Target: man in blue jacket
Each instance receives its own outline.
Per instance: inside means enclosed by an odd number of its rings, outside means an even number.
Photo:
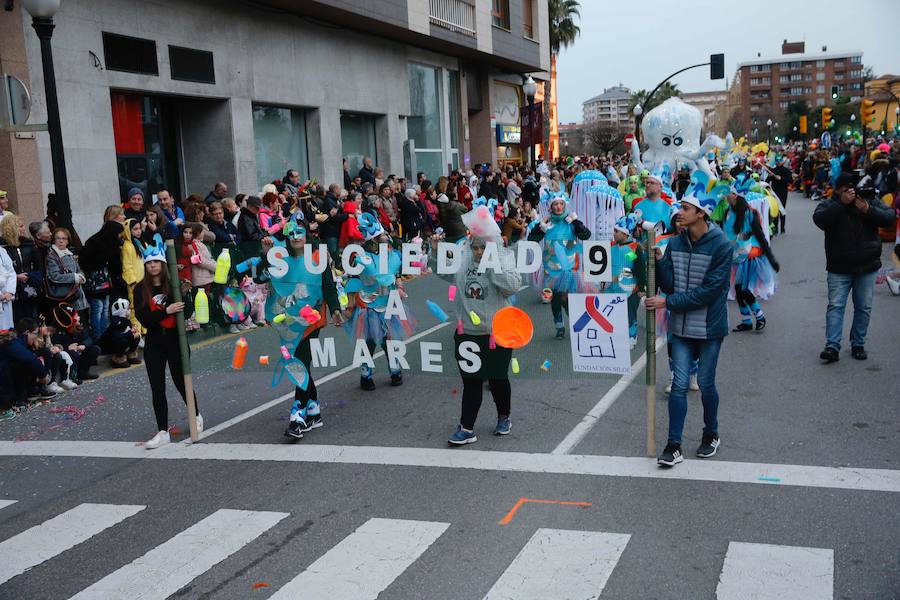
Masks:
[[[685,229],[678,236],[671,239],[664,254],[657,263],[657,280],[659,289],[667,295],[646,298],[647,309],[669,310],[668,321],[672,339],[673,382],[668,402],[669,426],[667,445],[658,459],[658,465],[669,467],[683,461],[681,446],[683,429],[687,410],[687,395],[692,361],[699,359],[698,381],[704,413],[704,426],[702,440],[696,452],[697,456],[705,458],[715,455],[720,443],[718,432],[717,413],[719,398],[715,383],[716,366],[721,345],[728,331],[727,297],[732,259],[732,248],[721,229],[709,221],[709,215],[715,207],[713,201],[687,194],[683,198],[676,218]]]
[[[36,344],[39,333],[37,324],[31,318],[22,318],[16,325],[16,329],[0,331],[0,421],[16,416],[13,406],[25,406],[28,388],[38,383],[45,386],[50,380],[48,370],[31,349]]]

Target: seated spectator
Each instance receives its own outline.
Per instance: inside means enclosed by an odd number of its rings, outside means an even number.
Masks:
[[[141,338],[140,327],[134,325],[131,319],[132,315],[130,305],[127,299],[119,298],[112,304],[110,324],[98,342],[103,354],[111,355],[111,362],[113,367],[126,367],[130,366],[129,359],[137,360],[137,351]]]
[[[100,347],[94,343],[81,323],[80,316],[70,304],[59,304],[52,312],[52,316],[55,327],[55,331],[51,336],[52,343],[62,349],[69,357],[67,361],[68,372],[60,384],[63,389],[72,389],[72,383],[79,386],[84,380],[96,380],[99,376],[90,372],[91,367],[97,364],[97,359],[100,354]]]
[[[36,386],[46,387],[50,380],[48,370],[32,350],[37,344],[40,333],[36,321],[24,317],[16,325],[16,329],[0,331],[0,420],[6,420],[15,417],[17,413],[26,407],[29,389]],[[46,399],[52,399],[56,395],[45,391],[42,396]]]

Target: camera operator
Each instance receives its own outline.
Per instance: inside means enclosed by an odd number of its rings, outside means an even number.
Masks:
[[[856,360],[865,360],[867,356],[864,345],[870,318],[876,275],[881,265],[882,244],[877,229],[893,227],[895,219],[893,211],[878,200],[872,187],[853,188],[853,175],[844,172],[837,178],[832,197],[818,204],[813,216],[814,223],[825,232],[825,241],[828,299],[826,318],[826,345],[819,357],[829,363],[838,361],[843,327],[843,319],[848,295],[853,292],[854,315],[850,334],[851,354]]]

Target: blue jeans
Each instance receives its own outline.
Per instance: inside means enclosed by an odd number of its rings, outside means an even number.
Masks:
[[[110,300],[109,296],[98,297],[88,296],[88,300],[90,309],[90,322],[92,334],[92,339],[96,342],[108,328],[110,320]]]
[[[668,401],[669,423],[668,441],[681,444],[683,429],[688,407],[687,394],[691,369],[695,360],[699,361],[697,377],[704,413],[704,433],[717,433],[717,414],[719,398],[715,383],[717,361],[722,343],[722,338],[704,340],[685,338],[673,335],[671,340],[672,348],[673,381]]]
[[[850,337],[851,347],[864,346],[871,313],[875,283],[877,272],[859,275],[840,274],[827,272],[828,302],[826,317],[826,346],[840,351],[843,328],[844,314],[848,296],[852,290],[852,296],[854,309]]]

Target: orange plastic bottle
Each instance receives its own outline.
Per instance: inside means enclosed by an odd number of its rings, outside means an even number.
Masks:
[[[243,368],[248,350],[248,344],[245,338],[241,337],[236,343],[231,366],[234,369],[239,370]]]

